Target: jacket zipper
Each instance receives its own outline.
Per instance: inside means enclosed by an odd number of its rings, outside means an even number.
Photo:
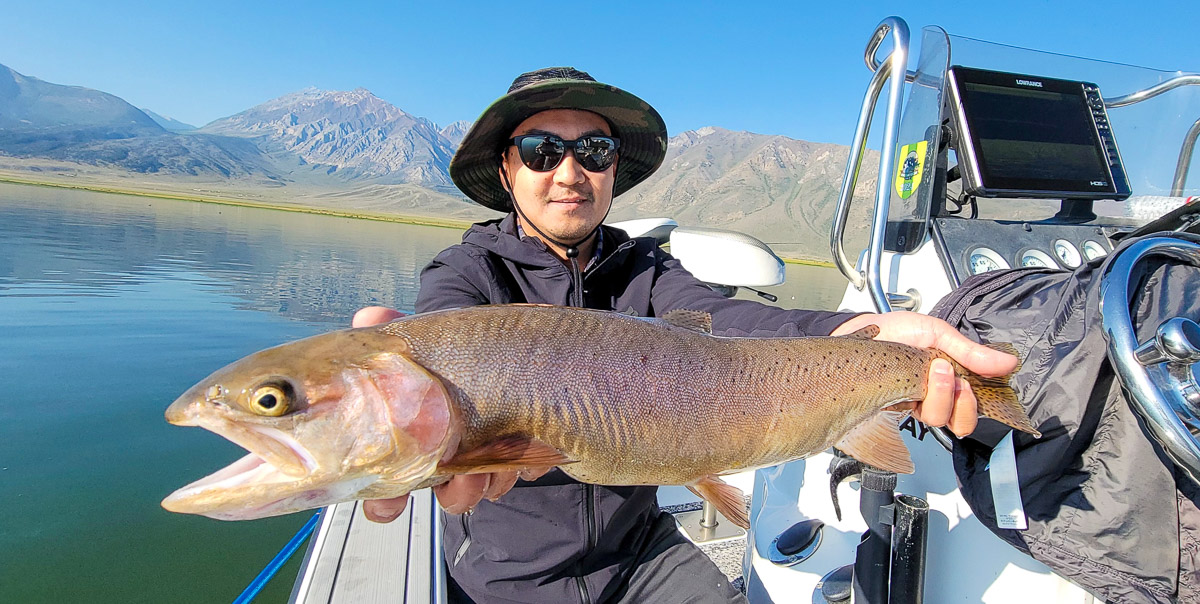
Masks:
[[[609,260],[617,255],[620,251],[636,246],[635,242],[631,241],[627,241],[616,248],[608,255],[601,259],[585,273],[579,269],[578,262],[575,258],[571,258],[571,277],[573,281],[574,288],[574,293],[572,305],[578,307],[585,307],[584,291],[584,281],[588,275],[594,274],[597,270]]]
[[[627,241],[617,247],[609,254],[597,262],[592,268],[587,271],[584,277],[593,274],[603,266],[607,262],[618,255],[622,251],[636,246],[636,242],[632,241]]]
[[[457,550],[454,557],[453,564],[455,567],[466,553],[471,541],[471,536],[469,527],[468,518],[472,513],[469,511],[460,516],[464,534],[464,540]]]
[[[587,547],[584,557],[590,554],[596,545],[596,526],[594,504],[594,486],[590,484],[585,484],[585,511],[587,519],[588,538]],[[577,572],[576,579],[582,604],[591,604],[592,601],[583,576],[583,566],[581,560],[577,565]]]
[[[583,286],[583,276],[577,258],[571,258],[571,276],[574,287],[573,286],[574,299],[572,305],[580,308],[584,307]]]

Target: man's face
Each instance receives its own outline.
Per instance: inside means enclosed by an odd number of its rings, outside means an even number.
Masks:
[[[551,237],[563,242],[573,243],[587,236],[605,217],[611,204],[616,167],[616,162],[602,172],[587,172],[579,163],[572,152],[568,150],[557,167],[547,172],[537,172],[526,167],[522,162],[516,148],[510,145],[505,151],[503,160],[513,194],[526,218]],[[512,133],[512,137],[529,134],[552,134],[567,140],[575,140],[583,136],[612,135],[606,120],[594,113],[578,110],[556,109],[539,112],[518,125]],[[534,235],[533,230],[528,230],[527,235]]]

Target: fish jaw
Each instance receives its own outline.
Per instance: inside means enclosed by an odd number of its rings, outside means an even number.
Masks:
[[[324,505],[324,501],[337,500],[348,491],[351,495],[375,480],[373,476],[359,481],[353,480],[321,484],[321,480],[316,475],[296,480],[283,473],[258,455],[250,453],[222,470],[179,489],[163,500],[162,507],[172,512],[197,514],[223,520],[248,520],[289,513]]]
[[[335,369],[313,372],[310,360],[332,350],[354,348],[334,341],[322,350],[281,348],[280,358],[310,359],[309,364],[294,370],[282,365],[267,365],[266,351],[234,363],[188,390],[165,413],[169,423],[203,427],[247,449],[251,453],[227,467],[175,491],[161,503],[169,511],[198,514],[225,520],[253,519],[289,513],[355,499],[361,492],[390,497],[406,494],[434,475],[438,462],[457,445],[456,414],[443,383],[400,353],[376,353],[352,360],[341,359],[330,363]],[[278,417],[262,417],[247,412],[237,398],[265,376],[288,376],[305,398],[299,411]]]
[[[162,505],[168,511],[201,515],[220,520],[251,520],[292,513],[356,499],[359,493],[379,483],[381,479],[376,475],[338,478],[316,474],[298,480],[288,477],[252,452],[216,473],[179,489],[163,500]],[[419,472],[403,484],[389,483],[386,493],[395,497],[407,493],[424,480],[425,472]]]

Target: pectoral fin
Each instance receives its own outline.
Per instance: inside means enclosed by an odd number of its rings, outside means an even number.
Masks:
[[[694,493],[714,505],[717,510],[726,518],[743,529],[749,529],[749,512],[743,493],[737,488],[724,482],[716,476],[711,475],[703,478],[694,484],[686,486]]]
[[[910,474],[915,470],[908,451],[900,437],[898,429],[900,420],[906,413],[891,411],[882,411],[852,429],[837,443],[835,447],[862,462],[881,469],[897,473]]]
[[[472,450],[458,452],[450,459],[438,465],[438,472],[448,474],[461,474],[484,473],[503,471],[517,471],[528,468],[547,468],[575,462],[557,449],[535,439],[517,436],[503,438]]]

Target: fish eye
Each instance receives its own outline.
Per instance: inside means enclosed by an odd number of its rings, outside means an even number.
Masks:
[[[266,416],[277,417],[283,415],[289,411],[293,402],[293,390],[290,384],[286,382],[268,382],[257,387],[251,391],[248,400],[250,409],[257,414]]]

